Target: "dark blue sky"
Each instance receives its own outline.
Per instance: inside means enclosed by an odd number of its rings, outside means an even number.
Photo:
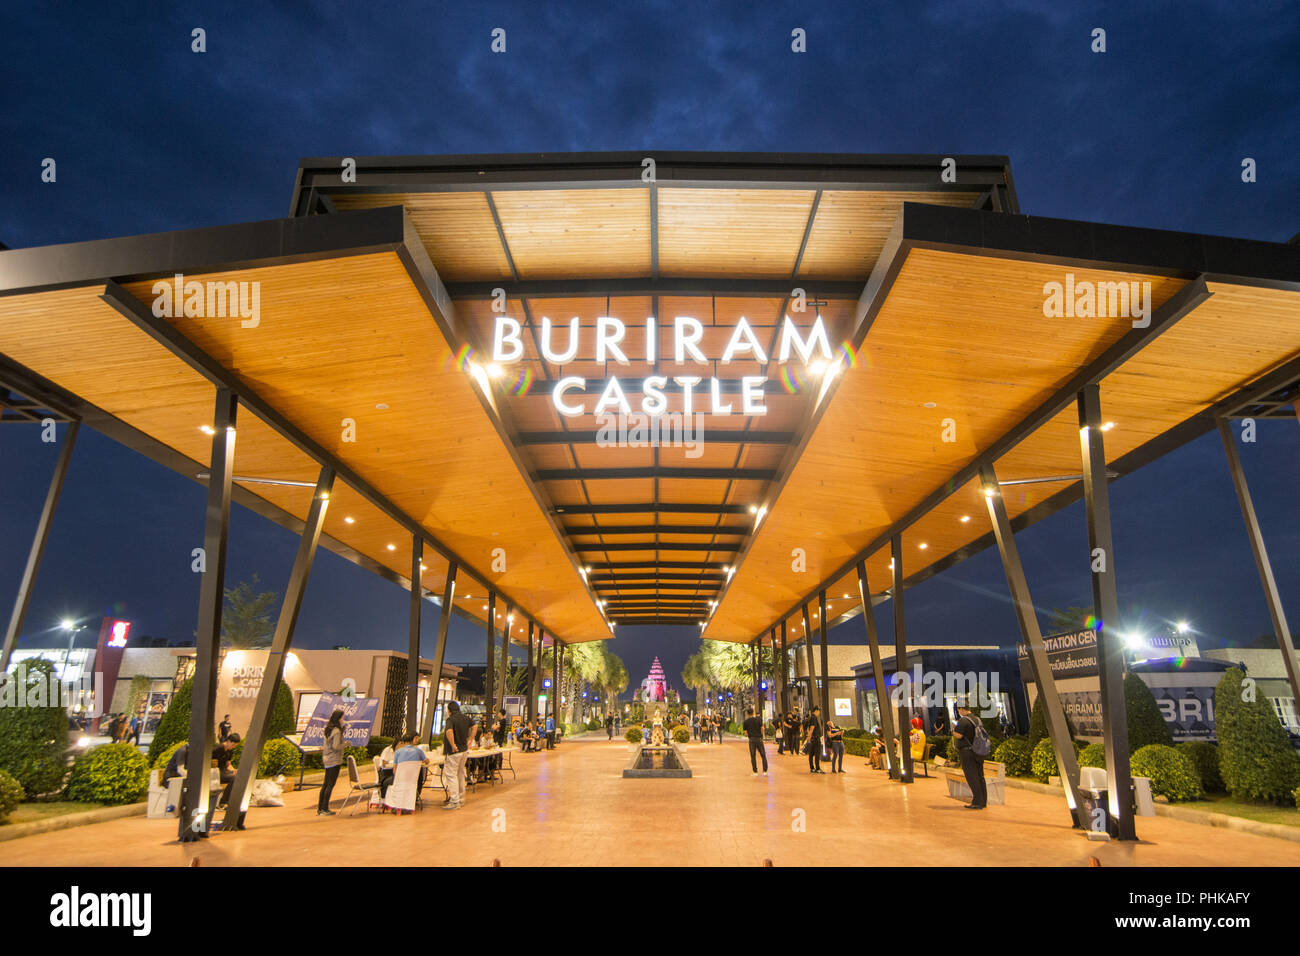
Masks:
[[[214,12],[184,3],[140,12],[119,6],[6,4],[0,15],[0,241],[16,247],[280,217],[287,211],[297,160],[304,156],[675,149],[843,152],[994,153],[1010,155],[1022,210],[1031,214],[1284,241],[1300,230],[1300,4],[1086,4],[1063,11],[1035,3],[966,4],[756,3],[691,5],[663,3],[293,5],[291,11],[244,9]],[[197,582],[187,556],[201,535],[202,489],[92,433],[82,435],[26,629],[33,636],[65,614],[93,616],[116,606],[144,632],[179,639],[194,629]],[[1210,639],[1254,637],[1270,626],[1218,441],[1212,434],[1112,486],[1122,611],[1131,619],[1187,619]],[[404,592],[325,552],[307,592],[298,635],[306,645],[405,646]],[[908,593],[910,640],[1011,642],[1017,634],[996,554],[988,551]],[[1289,423],[1268,423],[1242,452],[1285,601],[1300,596],[1300,510],[1295,491],[1300,429]],[[0,613],[7,617],[55,453],[24,426],[0,429]],[[1089,596],[1082,507],[1072,507],[1019,536],[1035,600],[1041,607],[1085,602]],[[254,573],[279,591],[292,561],[294,536],[236,507],[232,530],[231,582]],[[696,636],[630,629],[616,644],[636,682],[658,652],[673,683]],[[449,659],[482,658],[482,636],[458,621]],[[1258,163],[1258,183],[1242,184],[1239,164],[1248,155]],[[57,184],[39,182],[44,157],[58,160]],[[192,28],[207,30],[207,54],[190,53]],[[1094,27],[1107,30],[1107,53],[1089,52]],[[506,29],[507,53],[488,50],[495,27]],[[808,53],[791,53],[790,34],[806,29]],[[836,638],[859,640],[858,621]]]

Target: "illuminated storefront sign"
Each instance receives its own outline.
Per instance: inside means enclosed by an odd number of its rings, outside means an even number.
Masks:
[[[736,413],[748,416],[766,415],[767,409],[763,401],[766,377],[758,374],[739,378],[739,406],[723,397],[724,391],[733,392],[720,378],[677,374],[670,379],[681,391],[681,407],[673,410],[692,415],[698,402],[709,415],[725,416]],[[747,320],[739,318],[720,357],[710,358],[699,347],[706,328],[698,318],[677,315],[672,325],[672,361],[677,365],[718,363],[725,366],[738,359],[765,364],[770,360]],[[555,408],[566,417],[613,412],[628,415],[634,412],[628,393],[616,375],[609,378],[591,407],[578,396],[586,392],[586,378],[568,375],[558,380],[551,394]],[[815,373],[833,374],[836,367],[825,327],[819,315],[804,337],[789,315],[785,316],[775,361],[786,364],[794,354]],[[621,319],[604,316],[597,318],[594,333],[594,362],[632,365],[622,347],[628,329]],[[525,358],[520,320],[500,314],[495,321],[491,362],[498,364],[517,363]],[[574,362],[581,348],[579,318],[570,319],[564,348],[555,348],[555,330],[550,319],[542,316],[539,348],[543,360],[559,365]],[[669,411],[666,391],[670,376],[648,375],[641,383],[640,411],[653,417]],[[656,366],[658,332],[656,318],[645,319],[644,341],[645,363]],[[696,388],[705,394],[697,398]]]

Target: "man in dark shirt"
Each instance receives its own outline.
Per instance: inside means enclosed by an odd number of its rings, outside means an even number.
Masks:
[[[975,721],[980,719],[973,715],[969,707],[964,705],[957,705],[959,719],[954,730],[959,759],[969,788],[972,794],[972,801],[964,807],[970,809],[985,809],[987,802],[987,791],[983,768],[984,758],[974,752],[973,745],[976,735]]]
[[[822,725],[819,707],[813,706],[804,724],[804,747],[808,752],[810,773],[821,774],[820,761],[822,749]]]
[[[784,746],[786,754],[794,754],[798,752],[797,741],[798,726],[792,711],[787,711],[782,722],[782,732],[784,736]]]
[[[174,751],[163,772],[161,783],[163,787],[166,787],[170,779],[181,776],[188,759],[188,744],[184,743]]]
[[[241,739],[239,733],[229,733],[222,742],[216,745],[212,753],[212,758],[217,764],[221,781],[225,786],[217,801],[217,809],[224,807],[228,799],[232,785],[236,777],[236,772],[231,766],[233,751]]]
[[[768,766],[763,739],[763,731],[761,719],[755,715],[754,707],[749,707],[746,711],[747,716],[743,723],[743,729],[747,738],[752,771],[755,776],[758,772],[756,756],[761,754],[764,776],[768,775]]]
[[[229,736],[232,730],[232,725],[230,721],[230,714],[225,714],[223,720],[219,723],[218,730],[218,735],[217,739],[218,743],[224,742]]]
[[[449,798],[443,809],[460,809],[463,804],[465,781],[465,765],[472,723],[470,719],[461,713],[458,702],[452,701],[447,704],[447,717],[443,735],[443,753],[444,757],[443,776],[444,787]]]

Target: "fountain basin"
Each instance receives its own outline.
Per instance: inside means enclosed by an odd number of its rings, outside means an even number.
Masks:
[[[692,776],[692,772],[683,754],[671,745],[655,746],[642,744],[637,747],[623,773],[623,778],[688,778]]]

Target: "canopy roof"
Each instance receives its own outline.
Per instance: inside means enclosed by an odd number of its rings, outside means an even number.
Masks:
[[[515,607],[514,640],[529,620],[566,642],[610,637],[608,623],[705,623],[708,637],[750,642],[826,588],[832,618],[856,606],[855,560],[865,559],[873,590],[889,583],[889,537],[903,534],[906,586],[991,543],[974,477],[979,462],[993,461],[1002,481],[1079,473],[1075,391],[1100,381],[1109,465],[1120,475],[1212,427],[1213,417],[1288,391],[1300,374],[1300,248],[1019,216],[1005,157],[956,157],[956,182],[943,181],[943,157],[655,154],[652,179],[642,154],[371,159],[303,161],[288,220],[0,253],[0,386],[8,417],[38,417],[47,410],[83,420],[194,479],[206,472],[215,387],[232,387],[244,404],[234,458],[239,500],[289,527],[301,527],[320,464],[339,468],[323,544],[394,581],[409,583],[413,533],[428,544],[421,586],[438,593],[453,559],[475,582],[457,587],[457,610],[484,621],[489,586]],[[685,401],[673,376],[696,376],[704,433],[678,447],[610,444],[592,407],[613,375],[636,405],[651,375],[665,376],[670,409]],[[1137,329],[1130,318],[1046,318],[1044,287],[1068,281],[1150,283],[1151,324]],[[159,285],[179,272],[186,281],[259,284],[259,319],[155,315]],[[1080,482],[1070,478],[1004,493],[1018,528],[1078,498]],[[835,354],[830,364],[775,357],[786,316],[805,338],[820,320]],[[520,322],[522,357],[490,376],[495,326],[503,314]],[[707,362],[674,361],[674,316],[699,319]],[[595,354],[596,326],[607,315],[626,323],[626,365]],[[543,319],[566,329],[578,319],[578,354],[555,361],[541,351]],[[743,316],[765,353],[719,361]],[[743,413],[740,377],[762,380],[765,414]],[[561,414],[551,392],[566,377],[585,413]],[[713,414],[710,378],[733,413]]]

